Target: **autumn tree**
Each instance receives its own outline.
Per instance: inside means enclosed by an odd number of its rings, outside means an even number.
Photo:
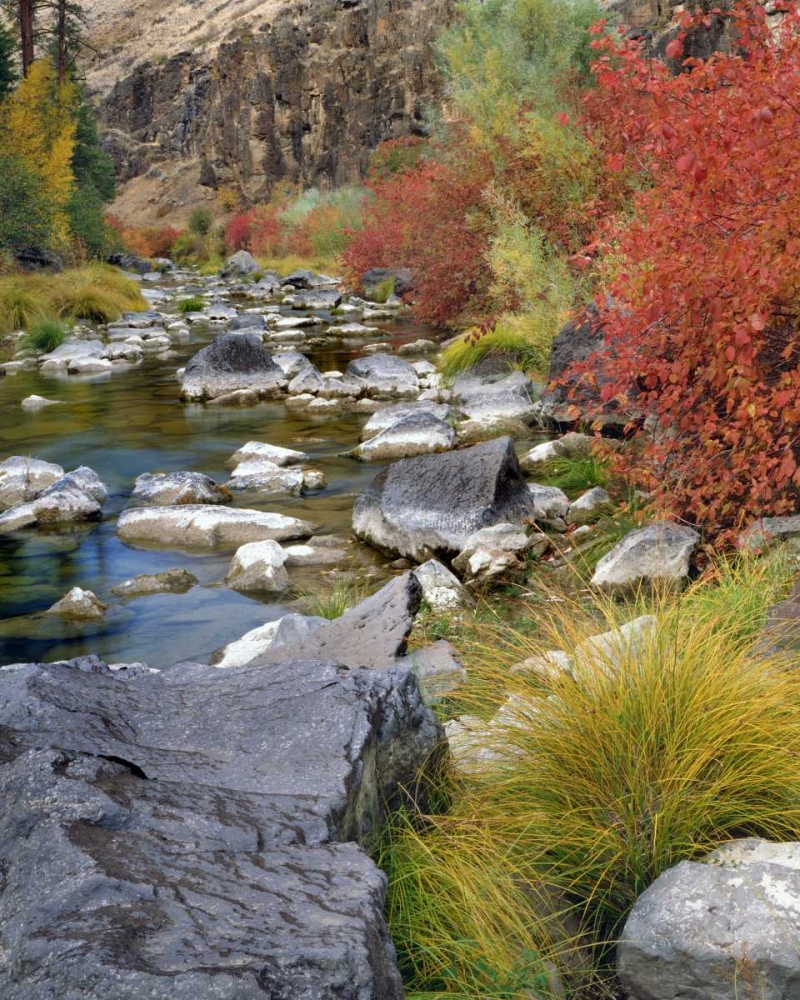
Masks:
[[[786,5],[778,29],[769,26],[763,5],[752,0],[718,16],[729,17],[732,46],[706,60],[686,59],[678,76],[647,58],[641,47],[620,37],[602,36],[595,42],[597,90],[587,100],[588,117],[604,147],[610,172],[637,171],[647,186],[637,197],[632,221],[618,231],[610,280],[596,307],[607,346],[583,371],[583,377],[598,384],[604,403],[615,402],[637,422],[648,417],[648,431],[618,462],[634,482],[659,494],[674,512],[719,533],[755,517],[796,511],[800,494],[800,190],[796,179],[800,156],[800,18],[796,4]],[[666,54],[680,62],[685,35],[698,21],[686,14]]]

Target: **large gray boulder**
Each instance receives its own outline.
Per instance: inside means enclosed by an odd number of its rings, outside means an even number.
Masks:
[[[392,427],[407,417],[425,413],[433,415],[443,421],[448,421],[450,414],[450,407],[446,404],[441,404],[426,400],[410,402],[390,404],[383,406],[372,414],[362,429],[361,438],[364,441]]]
[[[253,256],[248,252],[244,250],[240,250],[227,259],[220,271],[220,277],[225,279],[247,277],[259,271],[260,266]]]
[[[467,420],[485,427],[492,427],[513,421],[530,422],[535,416],[537,411],[534,405],[540,391],[523,372],[513,372],[502,378],[466,375],[459,378],[453,388],[453,396],[460,411]]]
[[[101,504],[96,498],[97,489],[93,483],[88,483],[88,489],[84,489],[82,483],[87,482],[86,478],[73,479],[71,475],[65,475],[40,492],[34,500],[14,506],[0,514],[0,534],[11,532],[30,527],[100,519],[101,515]]]
[[[402,785],[410,787],[440,740],[441,729],[423,703],[411,672],[351,670],[331,662],[289,662],[269,670],[188,665],[157,674],[118,676],[94,656],[68,663],[20,665],[0,672],[0,871],[0,995],[6,1000],[167,1000],[279,1000],[401,1000],[403,992],[391,940],[382,916],[386,878],[358,845],[371,843]]]
[[[700,541],[699,534],[686,526],[666,521],[658,521],[631,532],[598,562],[590,585],[612,591],[632,590],[655,583],[680,584],[687,580],[690,569],[690,560]]]
[[[761,1000],[794,1000],[800,992],[800,843],[779,844],[755,839],[727,843],[703,862],[683,862],[663,873],[636,902],[624,929],[618,949],[618,972],[624,989],[631,1000],[733,1000],[737,997],[752,997]]]
[[[271,644],[268,650],[253,661],[254,666],[281,662],[289,658],[332,659],[350,666],[368,666],[374,669],[386,669],[394,665],[397,657],[405,653],[407,640],[422,600],[422,588],[413,573],[407,573],[392,580],[376,593],[339,617],[290,641],[283,638]]]
[[[534,501],[521,472],[510,437],[503,437],[464,450],[397,461],[380,472],[367,491],[355,503],[352,525],[357,535],[382,551],[424,561],[438,554],[452,554],[461,551],[474,531],[502,522],[522,523],[533,518]]]
[[[282,369],[274,363],[259,334],[246,331],[222,334],[188,361],[181,378],[182,386],[181,398],[185,400],[197,400],[210,399],[243,389],[253,390],[263,397],[274,397],[286,385],[286,378]]]

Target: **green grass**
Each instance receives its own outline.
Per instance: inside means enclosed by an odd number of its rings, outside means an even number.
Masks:
[[[181,300],[177,306],[179,312],[183,314],[202,311],[205,305],[204,301],[197,297],[190,297]]]
[[[394,276],[389,276],[382,281],[368,289],[369,300],[378,304],[385,304],[395,292],[395,280]]]
[[[37,323],[47,319],[60,319],[69,323],[79,319],[107,323],[118,319],[124,311],[147,309],[147,302],[142,298],[139,283],[124,276],[118,269],[98,264],[94,264],[50,276],[24,275],[0,279],[0,329],[7,331],[19,329],[31,330]]]
[[[750,655],[768,608],[786,593],[797,567],[780,552],[768,560],[738,558],[715,566],[682,595],[666,594],[623,606],[601,596],[576,600],[554,593],[531,609],[537,629],[516,632],[503,623],[477,630],[478,649],[463,650],[476,705],[492,703],[473,735],[471,763],[441,780],[440,795],[452,803],[445,815],[395,820],[380,859],[390,878],[387,912],[409,997],[474,999],[553,995],[543,978],[556,970],[567,994],[602,996],[613,956],[611,947],[634,900],[662,871],[684,859],[697,858],[733,837],[758,836],[780,841],[800,838],[800,658],[762,660]],[[586,655],[585,639],[645,612],[655,615],[658,628],[635,647],[621,647],[614,656]],[[551,675],[510,670],[511,664],[553,647],[573,655],[572,671]],[[487,723],[500,704],[506,705],[502,719]]]
[[[460,374],[472,368],[481,360],[492,355],[516,355],[515,367],[525,371],[543,375],[547,373],[552,337],[545,323],[539,324],[534,314],[516,316],[504,316],[493,331],[480,336],[476,331],[468,331],[460,336],[441,353],[439,361],[439,370],[446,382],[451,382]]]
[[[609,460],[606,456],[588,455],[589,456],[572,458],[558,456],[548,460],[536,468],[536,481],[560,488],[571,497],[594,487],[607,487],[610,481]]]
[[[330,619],[336,619],[366,598],[371,591],[368,582],[352,574],[334,578],[318,588],[306,591],[301,594],[307,609],[308,614]]]
[[[25,346],[39,353],[48,353],[54,350],[62,344],[68,335],[68,331],[65,325],[60,321],[51,319],[44,319],[32,324],[25,339]]]

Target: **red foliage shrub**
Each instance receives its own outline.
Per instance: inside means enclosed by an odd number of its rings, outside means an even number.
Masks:
[[[483,192],[493,173],[491,161],[465,142],[459,154],[443,162],[422,161],[416,166],[374,185],[375,199],[366,207],[363,230],[351,234],[352,241],[343,254],[345,269],[351,281],[357,285],[363,273],[373,267],[413,267],[415,274],[415,312],[422,321],[443,325],[452,322],[469,310],[481,310],[488,293],[488,275],[484,260],[489,238],[488,212],[483,200]]]
[[[232,218],[227,225],[224,239],[226,250],[231,253],[244,249],[249,250],[252,244],[253,230],[256,214],[255,210],[251,209]]]
[[[770,33],[762,5],[752,0],[729,11],[737,46],[708,60],[686,59],[684,72],[676,76],[645,58],[639,46],[617,38],[596,40],[598,89],[586,106],[603,139],[612,171],[648,171],[653,185],[637,196],[634,219],[624,232],[618,250],[623,264],[597,307],[609,350],[605,360],[599,358],[603,399],[657,418],[657,431],[619,459],[624,472],[647,489],[661,490],[674,511],[719,533],[754,517],[796,509],[800,493],[800,188],[796,179],[800,156],[800,18],[795,4],[787,8],[778,38]],[[668,55],[678,58],[685,31],[697,22],[687,15]],[[587,379],[594,379],[591,363],[583,367]]]
[[[112,214],[108,214],[105,218],[106,225],[116,233],[120,243],[125,251],[146,257],[169,256],[175,241],[185,232],[172,226],[138,228],[129,224]]]

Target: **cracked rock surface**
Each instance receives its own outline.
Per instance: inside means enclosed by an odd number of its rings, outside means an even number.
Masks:
[[[441,737],[441,729],[421,700],[415,678],[408,670],[358,671],[325,661],[293,661],[271,667],[220,670],[191,663],[157,675],[117,675],[95,656],[65,663],[15,665],[0,671],[0,988],[3,1000],[213,1000],[400,1000],[403,992],[382,910],[386,879],[358,845],[370,841],[402,783],[410,782]]]

